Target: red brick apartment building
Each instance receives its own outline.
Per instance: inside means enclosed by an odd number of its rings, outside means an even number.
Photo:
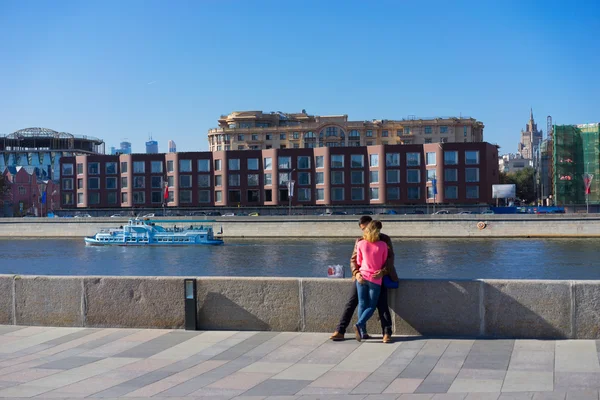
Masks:
[[[385,205],[424,204],[434,202],[452,204],[488,204],[492,202],[492,184],[498,184],[498,146],[483,142],[469,143],[440,143],[405,145],[380,145],[356,147],[332,147],[172,153],[163,154],[87,155],[61,158],[62,183],[61,208],[95,208],[162,207],[166,183],[168,185],[168,207],[275,206],[289,204],[287,181],[294,181],[292,205]],[[434,196],[432,183],[435,178],[437,192]],[[73,171],[70,176],[64,171]]]

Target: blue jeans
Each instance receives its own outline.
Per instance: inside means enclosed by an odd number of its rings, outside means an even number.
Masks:
[[[366,323],[374,313],[376,309],[381,289],[381,286],[364,279],[362,284],[357,281],[356,284],[359,302],[358,305],[358,320],[357,324],[361,329],[366,329]]]

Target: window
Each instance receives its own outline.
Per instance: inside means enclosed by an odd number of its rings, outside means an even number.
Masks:
[[[409,186],[407,189],[407,196],[409,200],[416,200],[420,199],[420,187],[416,186]]]
[[[426,155],[426,165],[436,165],[436,153],[434,152],[427,152]]]
[[[238,134],[238,141],[244,141],[244,135],[242,134]]]
[[[89,193],[88,194],[88,205],[96,205],[100,204],[100,193],[98,192],[91,192]]]
[[[354,154],[352,155],[351,156],[351,168],[363,168],[364,166],[364,156],[361,154]]]
[[[465,171],[465,181],[468,182],[479,182],[479,168],[466,168]]]
[[[257,141],[259,140],[258,135],[259,134],[252,134],[251,136],[251,140],[253,141]]]
[[[386,189],[387,195],[387,200],[399,200],[400,198],[400,188],[398,187],[387,187],[387,191]]]
[[[198,199],[199,203],[210,203],[210,191],[208,190],[199,190],[198,193]]]
[[[407,183],[420,183],[420,181],[421,171],[417,169],[410,169],[408,170],[407,171]]]
[[[191,203],[192,201],[192,191],[188,190],[184,190],[179,192],[179,202],[182,203]]]
[[[210,175],[208,174],[200,174],[202,175],[198,175],[198,187],[202,187],[207,188],[205,187],[210,187]]]
[[[126,162],[122,162],[120,163],[121,165],[121,173],[127,173],[128,171],[128,163]]]
[[[133,172],[136,173],[145,173],[145,162],[143,161],[136,161],[134,162],[133,163]]]
[[[265,158],[264,159],[264,170],[271,170],[272,168],[272,159],[271,157],[267,157]]]
[[[82,193],[78,193],[77,196],[77,203],[79,204],[83,204],[84,202],[84,194]]]
[[[355,187],[351,188],[351,200],[354,201],[360,201],[364,200],[364,189],[361,187]]]
[[[369,182],[372,183],[378,183],[379,181],[379,171],[369,171]]]
[[[318,184],[324,184],[324,172],[316,172],[315,177],[315,183]]]
[[[445,199],[457,199],[458,197],[458,187],[456,186],[446,186],[445,189]]]
[[[108,192],[107,195],[107,200],[108,204],[117,204],[117,192]]]
[[[168,176],[167,179],[167,185],[168,187],[172,187],[174,186],[174,182],[175,178],[174,176]]]
[[[133,203],[136,204],[141,204],[145,203],[145,192],[143,191],[139,191],[137,192],[133,192]]]
[[[331,184],[344,184],[344,172],[342,171],[331,171]]]
[[[78,175],[83,174],[83,165],[82,163],[78,163],[77,166],[77,173]]]
[[[351,171],[351,184],[364,184],[364,172],[362,171]]]
[[[298,164],[298,169],[309,169],[311,168],[310,157],[308,156],[299,156],[297,160]]]
[[[267,202],[271,202],[272,200],[272,189],[268,189],[264,191],[264,201]]]
[[[331,188],[331,200],[334,201],[343,201],[344,199],[344,188],[339,187],[337,188]]]
[[[342,155],[331,155],[331,168],[343,168],[344,166],[344,156]]]
[[[299,132],[293,132],[293,139],[299,139]]]
[[[166,200],[167,204],[168,203],[174,202],[174,192],[175,191],[171,190],[169,191],[168,192],[168,198]]]
[[[91,162],[93,163],[88,163],[88,174],[92,175],[96,175],[100,173],[99,170],[99,163],[97,162]]]
[[[432,139],[430,138],[425,138],[425,139],[424,143],[426,144],[430,144],[432,143]]]
[[[128,178],[126,177],[121,177],[121,188],[124,189],[128,188]]]
[[[471,165],[475,165],[479,164],[479,151],[465,151],[465,164]]]
[[[248,186],[258,186],[259,184],[259,174],[248,174],[247,178],[247,182]]]
[[[440,133],[443,134],[447,133],[448,131],[448,127],[446,126],[440,126]]]
[[[324,168],[324,156],[316,156],[315,160],[316,168]]]
[[[457,151],[445,151],[444,154],[444,164],[447,165],[454,165],[458,164],[458,156]]]
[[[298,201],[310,201],[311,199],[311,189],[307,188],[299,188],[298,191]]]
[[[83,189],[83,178],[78,178],[77,181],[77,189]],[[22,194],[26,194],[24,193],[19,193]]]
[[[279,183],[280,185],[288,183],[286,182],[290,180],[291,180],[291,173],[285,172],[281,173],[279,173]]]
[[[151,179],[151,188],[162,188],[163,186],[162,177],[160,176],[152,176]]]
[[[304,186],[309,185],[311,184],[310,177],[311,174],[308,172],[299,172],[298,175],[298,184]]]
[[[379,165],[379,155],[377,154],[370,154],[369,157],[369,163],[370,167],[378,167]]]
[[[424,133],[427,134],[431,134],[432,132],[432,127],[430,126],[425,126],[424,129]]]
[[[388,130],[383,130],[382,133],[382,137],[388,137],[389,133]]]
[[[134,176],[133,179],[133,188],[136,189],[141,188],[145,188],[145,177],[143,176]]]
[[[222,202],[222,191],[215,191],[215,202]]]
[[[73,194],[71,193],[63,193],[62,196],[62,203],[65,205],[72,205],[73,203]]]
[[[206,159],[200,159],[202,160],[198,160],[198,172],[210,172],[210,160]]]
[[[468,127],[464,126],[464,137],[468,136],[467,135],[467,128]]]
[[[229,187],[230,186],[240,186],[240,175],[238,174],[230,174],[228,180]]]
[[[285,140],[286,138],[286,134],[284,133],[280,133],[280,140]]]
[[[410,128],[411,127],[406,127],[404,130],[406,135],[409,135],[411,133]]]
[[[73,190],[73,179],[71,178],[67,178],[69,179],[65,179],[61,180],[63,181],[62,189],[65,190]],[[24,194],[26,193],[22,193],[20,194]],[[20,186],[19,190],[21,188]]]
[[[162,161],[151,161],[151,173],[162,173],[163,171],[163,165]]]
[[[324,200],[324,189],[320,188],[319,188],[315,190],[316,196],[316,200]]]
[[[467,187],[466,185],[466,198],[469,199],[478,199],[479,197],[479,186],[468,185]]]
[[[378,200],[379,198],[379,188],[372,188],[374,187],[370,188],[370,200]]]
[[[240,169],[240,159],[229,159],[228,162],[228,167],[230,171],[236,171]]]
[[[116,189],[117,187],[117,178],[115,177],[107,177],[106,180],[106,189]]]
[[[69,176],[73,175],[73,164],[62,164],[62,175],[65,176]]]
[[[249,158],[251,159],[247,159],[247,169],[250,170],[258,170],[259,168],[259,162],[258,158]]]
[[[222,175],[216,175],[215,178],[215,186],[219,187],[222,186]]]
[[[247,202],[251,203],[255,203],[260,201],[260,191],[258,190],[247,190]]]
[[[398,128],[397,133],[398,136],[403,135],[404,131],[403,129],[399,129]]]
[[[264,174],[264,185],[272,185],[272,175],[271,173],[268,173]]]
[[[413,153],[408,153],[406,154],[406,158],[407,166],[412,167],[416,166],[420,166],[420,153],[416,153],[412,152]]]
[[[386,183],[399,183],[400,181],[400,170],[387,170],[386,173]]]
[[[99,189],[99,178],[89,178],[88,181],[88,189]]]
[[[373,135],[373,134],[372,130],[366,130],[366,137],[372,137]]]
[[[444,174],[444,180],[447,182],[454,182],[458,180],[458,178],[457,169],[445,169]]]
[[[117,174],[117,162],[108,162],[106,163],[105,164],[105,173],[110,175],[111,174]]]
[[[151,194],[151,203],[162,203],[163,197],[163,192],[159,191],[152,191]]]
[[[436,170],[434,169],[428,169],[427,172],[427,181],[430,181],[436,178]]]
[[[433,186],[428,186],[427,189],[427,198],[429,199],[433,199],[434,197],[434,190]]]
[[[389,167],[400,166],[400,154],[398,153],[389,153],[387,154],[386,155],[386,166]]]
[[[272,140],[272,134],[265,134],[265,140],[269,141]]]
[[[240,203],[241,201],[241,191],[239,190],[229,190],[228,195],[228,199],[230,203]]]
[[[121,195],[121,203],[128,203],[128,193],[126,192],[122,192]]]
[[[216,171],[220,171],[222,166],[222,160],[218,159],[220,160],[214,160],[214,170]]]
[[[291,157],[287,156],[283,157],[284,156],[280,156],[278,159],[278,163],[279,169],[291,169]]]

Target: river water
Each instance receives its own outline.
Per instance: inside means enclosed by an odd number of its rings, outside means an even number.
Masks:
[[[342,264],[349,273],[349,260],[353,246],[352,239],[226,239],[225,246],[171,247],[95,247],[85,246],[82,239],[0,239],[0,274],[76,275],[187,276],[259,276],[282,277],[326,277],[327,265]],[[449,279],[600,279],[600,239],[433,239],[395,239],[396,263],[399,275],[404,278]]]

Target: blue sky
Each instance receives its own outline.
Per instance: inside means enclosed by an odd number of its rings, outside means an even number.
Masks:
[[[176,140],[179,150],[207,150],[206,130],[217,125],[217,118],[234,110],[253,110],[299,112],[302,108],[315,115],[348,114],[351,120],[398,119],[411,115],[422,116],[468,115],[485,122],[484,140],[501,145],[501,153],[515,152],[521,129],[527,124],[530,106],[545,135],[547,115],[552,115],[556,124],[600,122],[600,2],[510,1],[233,1],[223,0],[169,1],[3,1],[0,7],[0,135],[35,126],[103,138],[109,147],[126,138],[132,142],[134,151],[141,152],[150,132],[165,152],[169,138]]]

